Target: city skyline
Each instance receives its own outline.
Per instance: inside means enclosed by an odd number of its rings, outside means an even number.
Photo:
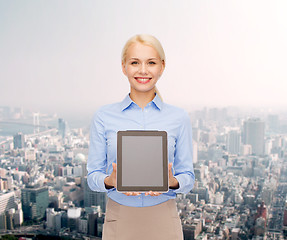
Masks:
[[[127,39],[136,33],[148,33],[156,36],[162,42],[167,58],[166,69],[158,84],[159,91],[166,102],[186,108],[198,106],[218,107],[227,106],[244,106],[285,108],[287,104],[285,94],[287,74],[285,70],[287,50],[287,38],[286,15],[287,5],[286,1],[212,1],[155,1],[136,2],[128,0],[103,2],[99,1],[86,1],[80,3],[76,1],[44,1],[0,1],[0,28],[1,32],[0,47],[0,85],[0,105],[33,109],[33,111],[68,112],[93,114],[99,106],[122,100],[129,91],[128,81],[121,71],[120,56],[122,48]]]
[[[249,118],[243,113],[236,111],[231,112],[226,109],[210,108],[191,112],[193,161],[195,182],[192,190],[186,194],[178,194],[176,198],[177,209],[181,220],[185,240],[201,239],[285,239],[287,235],[287,207],[286,203],[287,189],[287,121],[281,121],[282,115],[266,114],[261,118]],[[41,234],[47,236],[68,236],[79,239],[101,239],[105,214],[105,207],[107,199],[107,194],[91,191],[87,184],[87,173],[86,166],[88,158],[89,144],[89,128],[69,128],[67,121],[53,116],[58,123],[57,127],[44,129],[34,126],[34,131],[27,133],[17,133],[12,136],[0,136],[0,234],[14,234],[19,237],[25,234]],[[32,118],[37,125],[39,115],[40,122],[42,115],[35,114],[27,116],[23,113],[23,119]],[[51,116],[43,114],[47,121],[51,121]],[[6,108],[2,113],[10,113]]]

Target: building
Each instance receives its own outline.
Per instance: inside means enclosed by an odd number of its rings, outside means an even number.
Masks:
[[[244,144],[246,145],[241,145],[240,150],[240,155],[245,156],[251,155],[252,153],[252,146],[249,144]]]
[[[22,210],[21,205],[18,201],[19,201],[16,197],[14,192],[10,192],[6,193],[0,193],[0,230],[7,230],[7,229],[11,230],[18,226],[21,226],[23,222],[23,214]]]
[[[8,177],[2,178],[0,176],[0,191],[6,190],[10,190],[12,187],[13,180],[12,177]]]
[[[277,115],[268,115],[268,127],[270,131],[274,132],[278,132],[280,125],[279,116]]]
[[[241,238],[239,238],[240,228],[233,228],[231,231],[231,240],[237,240]]]
[[[69,208],[67,213],[68,217],[68,227],[69,227],[71,231],[76,230],[78,230],[79,223],[81,215],[81,208]]]
[[[286,227],[287,225],[287,201],[285,201],[284,213],[283,220],[283,226]]]
[[[16,200],[15,193],[13,192],[9,192],[7,193],[0,193],[0,214],[5,213],[5,211],[8,211],[9,209],[16,208]]]
[[[23,211],[24,215],[24,219],[34,219],[38,220],[43,218],[45,216],[46,208],[48,208],[49,202],[49,198],[48,189],[47,187],[27,186],[25,186],[27,187],[21,190],[22,204]]]
[[[197,163],[198,161],[198,143],[196,141],[192,141],[193,149],[193,163]]]
[[[227,149],[230,154],[239,154],[240,152],[241,137],[241,133],[237,131],[233,130],[228,133],[227,142]]]
[[[257,118],[255,119],[248,119],[248,120],[244,122],[243,131],[243,143],[246,144],[250,144],[252,147],[252,153],[256,155],[264,155],[264,148],[265,124],[264,122]]]
[[[192,240],[197,239],[197,237],[202,231],[202,221],[199,219],[194,219],[193,223],[191,224],[185,224],[183,225],[183,229],[184,239],[187,240]]]
[[[14,225],[16,227],[17,227],[21,226],[24,220],[23,217],[23,213],[22,208],[17,210],[16,210],[13,217]]]
[[[56,213],[53,208],[47,208],[46,211],[46,224],[48,229],[54,229],[55,225],[55,219]]]
[[[5,213],[0,213],[0,230],[7,230],[6,215]]]
[[[259,221],[258,223],[262,223],[262,221],[260,220],[260,221],[258,220],[259,218],[262,219],[264,219],[264,223],[266,227],[267,217],[267,210],[266,206],[264,202],[262,202],[259,206],[258,204],[257,213],[255,218],[256,222],[257,220]],[[262,226],[260,224],[258,225]]]
[[[66,135],[68,131],[68,127],[67,123],[64,119],[60,118],[58,120],[58,132],[60,136],[62,136],[63,139]]]
[[[24,148],[25,144],[24,135],[20,132],[18,133],[13,137],[14,149],[20,149]]]
[[[263,236],[265,234],[266,228],[266,219],[262,218],[264,217],[260,217],[256,219],[255,224],[255,235],[259,236]]]

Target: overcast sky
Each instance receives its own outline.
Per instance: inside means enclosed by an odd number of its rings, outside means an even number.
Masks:
[[[5,105],[43,111],[70,111],[76,113],[95,111],[100,105],[121,101],[129,91],[128,81],[122,73],[120,56],[122,48],[128,38],[139,33],[148,33],[157,37],[164,47],[167,59],[166,70],[157,84],[165,102],[180,106],[262,106],[287,106],[287,0],[268,0],[207,0],[108,0],[87,0],[83,1],[73,0],[0,0],[0,106]]]

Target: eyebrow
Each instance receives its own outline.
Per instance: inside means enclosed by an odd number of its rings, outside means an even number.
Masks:
[[[154,57],[152,58],[147,59],[147,61],[150,60],[157,60],[159,58]],[[137,58],[131,57],[133,58],[128,59],[131,60],[140,60]]]

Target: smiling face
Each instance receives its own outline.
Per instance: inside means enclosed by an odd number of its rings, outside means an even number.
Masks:
[[[122,64],[123,73],[127,76],[130,83],[131,89],[131,94],[150,93],[155,93],[155,86],[162,73],[164,69],[164,61],[162,61],[157,51],[153,47],[136,42],[134,43],[128,48],[125,60]]]

